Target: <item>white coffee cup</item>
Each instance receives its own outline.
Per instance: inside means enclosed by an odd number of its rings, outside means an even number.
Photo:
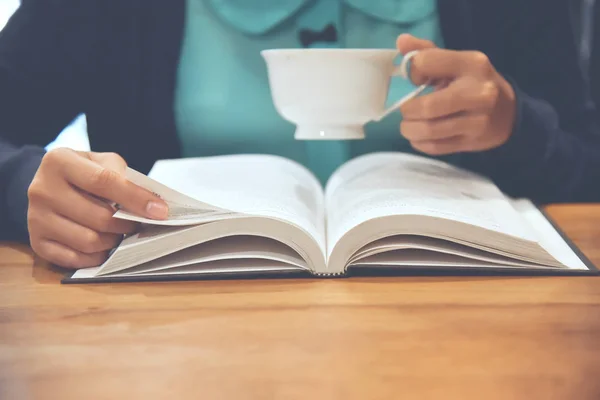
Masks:
[[[396,75],[409,80],[409,62],[416,52],[406,54],[398,66],[393,62],[399,55],[398,51],[382,49],[273,49],[260,52],[266,63],[273,104],[281,117],[296,125],[295,138],[301,140],[344,140],[365,138],[364,125],[371,121],[378,121],[401,106],[405,102],[415,97],[429,86],[420,86],[390,107],[386,109],[385,104],[388,94],[391,78]]]

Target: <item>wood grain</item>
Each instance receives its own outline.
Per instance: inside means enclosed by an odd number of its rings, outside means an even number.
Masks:
[[[600,391],[600,278],[585,278],[406,277],[311,281],[303,280],[236,281],[72,286],[58,284],[63,272],[35,261],[26,247],[0,246],[0,396],[9,399],[125,399],[129,398],[284,399],[599,399]],[[592,261],[600,265],[600,205],[550,206],[549,212]]]

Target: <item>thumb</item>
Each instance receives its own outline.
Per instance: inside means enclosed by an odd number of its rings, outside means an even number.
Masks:
[[[116,205],[137,215],[155,219],[164,219],[169,217],[168,205],[154,193],[129,181],[125,176],[127,165],[123,158],[114,153],[77,152],[76,160],[71,160],[65,168],[67,175],[66,179],[76,187],[93,196],[114,206]]]
[[[412,51],[436,48],[437,46],[432,42],[428,40],[418,38],[413,36],[409,34],[403,34],[398,36],[396,44],[397,49],[404,55]]]

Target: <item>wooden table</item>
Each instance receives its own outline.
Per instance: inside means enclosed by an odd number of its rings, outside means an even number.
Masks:
[[[59,284],[62,272],[33,261],[28,249],[4,245],[0,249],[0,397],[10,399],[127,399],[131,398],[272,399],[546,399],[600,399],[600,278],[508,278],[399,278],[308,281],[242,281],[64,286]],[[594,263],[600,264],[600,206],[550,206],[551,214]]]

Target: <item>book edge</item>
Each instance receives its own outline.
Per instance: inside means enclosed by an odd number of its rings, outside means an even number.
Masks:
[[[375,267],[364,270],[352,270],[338,274],[323,274],[306,271],[252,272],[246,273],[228,272],[222,273],[149,276],[136,276],[116,277],[104,276],[89,278],[72,278],[76,271],[68,272],[61,280],[61,284],[119,283],[165,282],[180,281],[231,280],[310,278],[324,279],[331,278],[340,278],[356,276],[382,277],[387,276],[519,276],[595,276],[600,275],[600,270],[565,233],[551,216],[539,204],[533,204],[548,221],[560,236],[589,270],[543,269],[489,268],[483,269],[455,267],[450,268],[426,267],[404,267],[400,268],[386,267],[379,269]]]
[[[538,204],[534,204],[535,206],[540,212],[552,226],[562,239],[583,263],[587,267],[589,271],[593,273],[600,274],[600,270],[566,234],[544,208]]]

